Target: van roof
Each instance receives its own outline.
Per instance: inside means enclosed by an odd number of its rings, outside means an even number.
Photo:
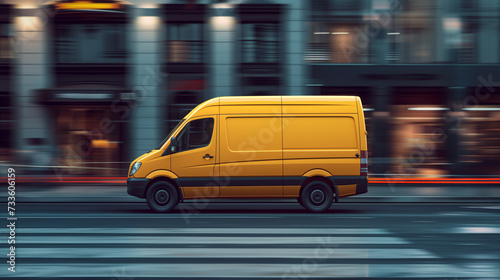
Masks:
[[[220,106],[229,105],[248,105],[253,104],[257,105],[272,104],[279,104],[281,103],[285,105],[288,104],[316,104],[320,103],[325,105],[329,104],[350,102],[356,102],[356,96],[313,96],[306,95],[302,96],[228,96],[220,97]]]
[[[214,106],[223,106],[227,108],[226,106],[257,105],[289,105],[288,113],[299,113],[303,111],[300,107],[303,106],[292,106],[295,105],[324,105],[322,106],[315,106],[315,113],[332,113],[332,105],[335,109],[335,113],[357,113],[358,101],[361,108],[361,101],[359,97],[353,96],[312,96],[306,95],[304,96],[228,96],[212,98],[200,104],[189,113],[185,118],[189,118],[196,115],[201,111]]]

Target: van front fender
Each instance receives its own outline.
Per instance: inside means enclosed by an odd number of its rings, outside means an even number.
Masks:
[[[178,180],[178,176],[174,173],[168,170],[157,170],[150,173],[146,176],[146,178],[151,180],[160,177],[165,177],[174,180],[175,182],[177,178]]]

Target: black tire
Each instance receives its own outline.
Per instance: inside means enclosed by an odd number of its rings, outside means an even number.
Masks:
[[[303,207],[304,207],[301,197],[300,196],[297,198],[297,202]]]
[[[308,183],[302,190],[300,197],[303,207],[312,212],[323,212],[327,210],[331,207],[333,200],[333,193],[331,188],[328,184],[324,182],[319,180],[315,180]]]
[[[149,207],[155,212],[161,213],[165,213],[169,212],[175,208],[179,201],[179,197],[177,189],[173,185],[168,182],[164,181],[159,181],[152,184],[149,188],[146,195],[146,200]]]

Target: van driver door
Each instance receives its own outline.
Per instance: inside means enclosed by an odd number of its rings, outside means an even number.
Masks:
[[[215,195],[214,184],[214,169],[216,161],[216,153],[217,133],[215,133],[217,124],[217,120],[216,116],[206,116],[199,118],[190,120],[176,136],[176,150],[171,156],[171,169],[179,178],[182,188],[183,195],[184,199],[206,197],[212,197]]]

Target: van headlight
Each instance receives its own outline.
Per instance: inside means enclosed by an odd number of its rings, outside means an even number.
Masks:
[[[138,162],[134,163],[131,169],[129,176],[131,176],[135,174],[138,170],[140,167],[142,163],[141,162]]]

